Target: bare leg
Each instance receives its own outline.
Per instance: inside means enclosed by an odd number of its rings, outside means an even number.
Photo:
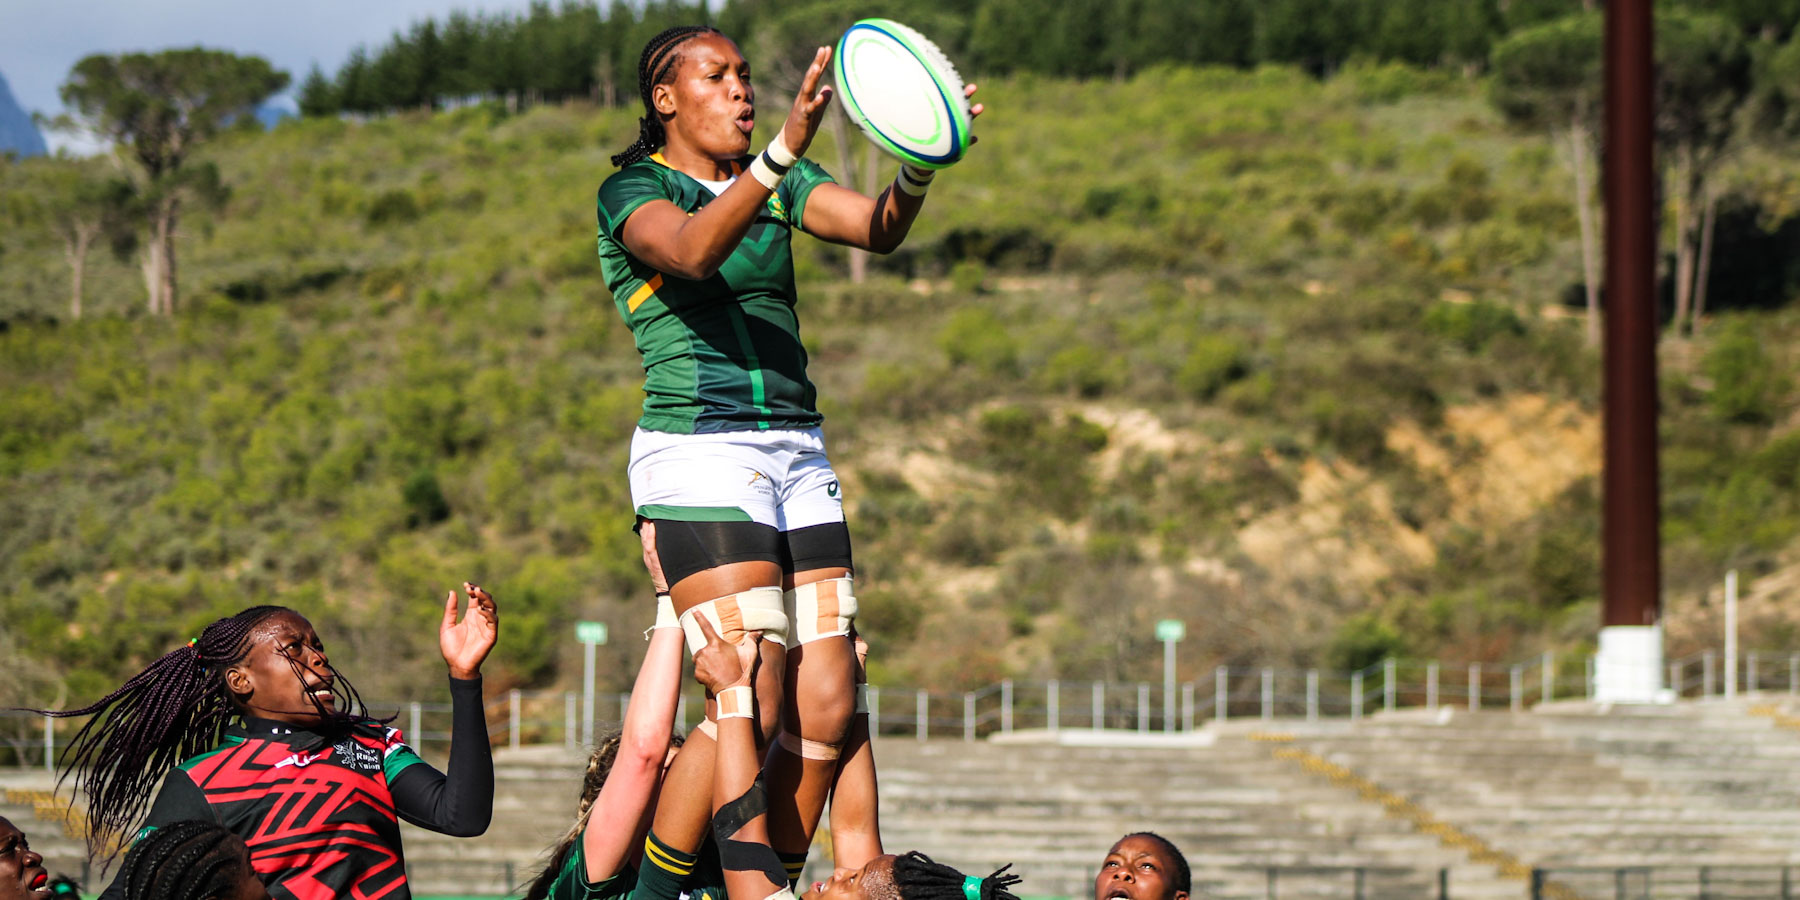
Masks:
[[[783,705],[783,729],[806,741],[842,748],[854,717],[855,653],[849,637],[831,637],[798,646],[789,651],[787,683],[789,690]],[[818,826],[838,765],[838,759],[808,759],[787,750],[772,746],[766,768],[770,807],[769,818],[771,845],[778,852],[794,854],[806,851]],[[847,568],[825,568],[798,573],[784,584],[784,589],[850,575]]]
[[[652,826],[658,839],[671,847],[692,853],[700,846],[712,814],[712,797],[714,741],[697,732],[680,749],[666,776]],[[672,586],[671,598],[678,615],[708,600],[750,589],[778,584],[781,579],[780,567],[776,563],[753,561],[724,565],[690,575]],[[762,738],[766,742],[778,725],[786,651],[777,641],[764,641],[761,645],[763,658],[756,688]],[[709,696],[707,704],[707,720],[716,722],[714,706]]]

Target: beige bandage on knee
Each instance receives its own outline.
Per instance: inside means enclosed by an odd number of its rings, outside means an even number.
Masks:
[[[809,740],[783,730],[778,734],[777,742],[785,750],[803,759],[818,760],[835,760],[839,758],[841,751],[839,747],[828,743]]]
[[[802,585],[783,594],[783,601],[791,627],[787,640],[788,648],[830,637],[848,635],[857,613],[857,605],[853,590],[852,578],[845,576]]]
[[[778,587],[768,585],[703,602],[679,616],[690,654],[705,646],[706,640],[697,622],[697,616],[704,615],[721,638],[728,643],[740,643],[748,631],[760,631],[764,639],[786,644],[789,634],[789,618],[784,607],[782,590]]]
[[[698,725],[692,731],[715,741],[717,740],[717,728],[714,722],[709,719],[702,719]]]

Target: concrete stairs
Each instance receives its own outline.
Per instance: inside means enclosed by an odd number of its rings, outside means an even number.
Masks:
[[[1727,886],[1754,877],[1711,867],[1800,865],[1800,707],[1785,697],[1606,710],[1586,703],[1550,703],[1528,713],[1407,710],[1349,721],[1227,722],[1178,738],[1069,730],[971,743],[891,737],[877,741],[884,837],[890,851],[919,850],[975,875],[1013,862],[1022,896],[1085,898],[1106,849],[1125,832],[1155,830],[1182,846],[1193,866],[1196,898],[1267,898],[1272,865],[1282,898],[1357,896],[1349,869],[1308,874],[1301,867],[1365,867],[1363,898],[1432,898],[1439,869],[1446,869],[1453,898],[1525,898],[1530,866],[1683,865],[1688,873],[1664,872],[1646,897],[1698,896],[1700,878],[1710,878],[1709,897],[1781,896],[1765,870],[1759,887]],[[403,825],[415,894],[501,895],[528,879],[572,819],[583,759],[556,746],[499,752],[494,823],[481,839],[455,839]],[[81,875],[85,853],[78,823],[60,821],[61,803],[45,802],[51,779],[40,771],[0,770],[0,813],[25,828],[53,871]],[[1565,876],[1553,897],[1613,896],[1613,875]],[[822,844],[807,877],[821,877],[830,861]]]

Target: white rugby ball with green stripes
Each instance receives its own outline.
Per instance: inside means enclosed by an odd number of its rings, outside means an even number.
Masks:
[[[933,170],[950,166],[962,158],[970,143],[970,112],[962,80],[949,60],[935,44],[913,29],[889,19],[873,18],[858,21],[843,34],[837,45],[834,64],[836,80],[847,114],[877,145],[901,161]]]

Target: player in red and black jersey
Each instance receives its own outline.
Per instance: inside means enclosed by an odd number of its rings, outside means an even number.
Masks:
[[[166,655],[94,705],[52,715],[97,715],[79,731],[64,764],[90,799],[90,851],[134,830],[139,838],[163,824],[194,819],[219,823],[243,838],[258,876],[277,900],[404,900],[410,898],[397,819],[459,837],[484,833],[491,817],[494,777],[481,696],[479,668],[497,639],[497,612],[491,595],[467,583],[467,615],[454,591],[448,596],[439,636],[453,697],[453,747],[446,775],[423,762],[395,730],[368,716],[360,695],[332,665],[310,622],[290,609],[264,605],[212,623],[190,644]],[[160,778],[164,785],[144,817],[151,790]],[[102,897],[123,898],[123,887],[115,882]]]

